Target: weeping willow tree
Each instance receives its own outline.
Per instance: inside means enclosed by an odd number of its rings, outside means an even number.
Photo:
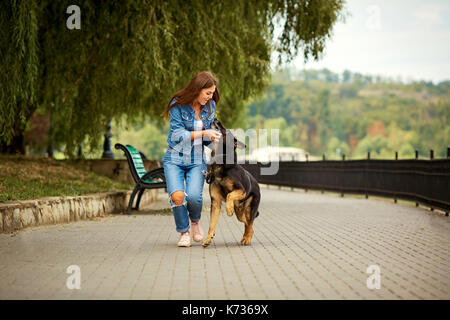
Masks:
[[[0,76],[0,152],[23,152],[23,133],[32,114],[37,110],[45,110],[51,117],[51,129],[49,137],[55,146],[65,146],[65,153],[70,157],[74,156],[78,145],[87,138],[92,150],[98,146],[104,132],[107,119],[117,120],[125,116],[127,123],[132,125],[151,119],[162,125],[164,120],[160,116],[174,92],[184,86],[198,71],[209,70],[218,77],[221,94],[221,103],[217,111],[225,125],[239,123],[244,113],[244,101],[265,89],[270,79],[270,57],[273,52],[279,52],[279,63],[288,62],[302,52],[305,61],[311,58],[318,59],[336,21],[343,18],[343,0],[295,0],[165,1],[135,0],[82,2],[79,6],[81,13],[81,29],[68,29],[65,24],[70,15],[65,11],[74,1],[19,1],[7,0],[0,3],[0,33],[1,37],[0,56],[2,62]],[[274,42],[275,27],[278,23],[281,32]]]

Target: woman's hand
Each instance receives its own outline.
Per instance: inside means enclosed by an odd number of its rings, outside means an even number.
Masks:
[[[204,130],[204,134],[202,134],[206,137],[209,137],[211,141],[219,140],[222,135],[220,132],[212,129],[207,129],[209,130]]]

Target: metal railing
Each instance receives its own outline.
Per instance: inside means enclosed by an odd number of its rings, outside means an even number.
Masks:
[[[363,194],[367,197],[371,195],[389,197],[395,200],[400,199],[415,201],[417,207],[420,203],[434,209],[444,210],[447,216],[450,210],[450,156],[446,159],[433,159],[433,151],[430,152],[431,160],[423,160],[416,159],[408,160],[380,160],[370,159],[370,153],[367,160],[345,160],[339,161],[329,160],[300,162],[294,161],[285,161],[279,162],[279,171],[274,175],[261,175],[261,167],[270,167],[271,163],[263,164],[259,163],[255,164],[249,163],[241,164],[261,183],[271,185],[328,191],[340,192],[342,196],[346,193]]]

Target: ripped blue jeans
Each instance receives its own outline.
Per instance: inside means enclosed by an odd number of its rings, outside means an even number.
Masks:
[[[206,171],[206,163],[204,162],[187,164],[183,162],[171,161],[169,157],[164,157],[163,167],[166,180],[167,191],[169,195],[169,203],[171,204],[176,226],[176,231],[181,233],[187,231],[190,226],[189,219],[193,222],[199,221],[201,217],[202,204],[203,204],[202,194],[205,177],[202,171]],[[174,192],[179,190],[184,191],[185,195],[181,205],[175,205],[172,200],[171,196]]]

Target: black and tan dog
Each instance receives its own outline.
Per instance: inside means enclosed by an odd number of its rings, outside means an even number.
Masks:
[[[260,201],[260,189],[256,179],[237,162],[236,148],[244,148],[247,146],[235,138],[229,130],[225,129],[218,119],[214,119],[212,126],[213,129],[220,130],[222,136],[220,140],[215,142],[211,155],[211,161],[208,165],[208,170],[206,174],[206,181],[209,185],[209,190],[211,198],[211,203],[210,222],[208,234],[202,245],[205,247],[209,245],[215,233],[216,226],[220,215],[222,201],[226,203],[226,211],[229,216],[236,214],[237,219],[245,224],[245,230],[240,244],[250,245],[253,234],[253,223],[255,219],[259,214],[258,209]]]

